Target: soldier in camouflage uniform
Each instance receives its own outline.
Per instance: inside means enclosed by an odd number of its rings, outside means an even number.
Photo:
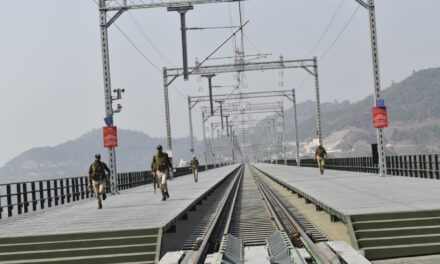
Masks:
[[[153,158],[151,166],[151,170],[154,177],[156,177],[156,181],[160,184],[160,188],[162,195],[162,201],[164,201],[168,198],[170,197],[169,194],[167,186],[167,174],[171,168],[171,173],[172,173],[173,167],[168,156],[168,154],[163,152],[162,149],[163,149],[161,145],[157,145],[157,154],[154,155]]]
[[[106,181],[109,176],[110,178],[110,170],[107,165],[103,162],[101,162],[101,155],[96,153],[95,157],[95,161],[90,165],[89,169],[89,173],[88,182],[89,186],[92,186],[98,201],[98,209],[102,209],[102,200],[106,200],[106,195],[105,191],[106,187]],[[102,194],[102,199],[101,197]]]
[[[198,170],[199,162],[195,156],[194,154],[192,157],[192,158],[190,166],[194,177],[195,182],[199,181],[198,180]]]
[[[327,159],[327,154],[325,148],[321,145],[319,145],[316,150],[315,154],[315,158],[317,161],[321,176],[324,172],[325,162],[326,157]]]

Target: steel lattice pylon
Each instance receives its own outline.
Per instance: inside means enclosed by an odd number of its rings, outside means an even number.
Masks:
[[[166,0],[162,0],[159,2],[144,0],[99,0],[100,32],[103,67],[103,75],[105,98],[105,109],[106,117],[113,116],[114,112],[115,112],[112,107],[112,93],[110,73],[110,68],[108,36],[108,28],[126,11],[130,9],[165,8],[178,8],[182,6],[189,6],[201,4],[232,2],[238,2],[242,0],[194,0],[190,1]],[[111,172],[111,191],[113,195],[118,192],[117,180],[116,157],[116,151],[114,147],[109,149],[109,165]],[[164,91],[166,113],[169,115],[168,90]],[[168,143],[169,150],[171,151],[171,139]],[[169,123],[167,123],[167,128],[169,127]]]
[[[282,154],[284,149],[284,142],[283,138],[284,128],[284,109],[282,101],[277,101],[275,102],[253,103],[248,103],[243,106],[236,104],[225,104],[224,112],[229,119],[226,120],[226,128],[228,137],[230,137],[231,146],[232,150],[236,149],[242,157],[246,152],[242,150],[242,144],[244,148],[245,139],[243,133],[240,133],[245,129],[250,129],[249,124],[257,124],[257,121],[240,121],[235,119],[243,115],[251,113],[263,114],[274,113],[278,115],[273,119],[273,123],[269,127],[273,129],[273,132],[276,136],[276,142],[275,144],[277,153]],[[211,117],[210,112],[210,107],[202,106],[201,108],[202,112],[203,132],[204,133],[205,159],[208,157],[208,149],[212,150],[209,156],[215,156],[212,146],[214,141],[213,136],[213,127],[211,122],[211,143],[208,143],[205,130],[205,122]],[[261,124],[267,123],[267,120],[261,120]],[[279,92],[283,95],[283,90]],[[217,113],[212,116],[220,115]],[[292,91],[288,94],[291,95]],[[242,136],[241,140],[238,139]],[[221,125],[221,122],[217,123]]]
[[[377,33],[376,20],[375,7],[374,0],[368,0],[366,3],[362,0],[354,0],[369,11],[369,15],[370,34],[371,40],[371,48],[373,68],[374,88],[374,93],[373,91],[374,99],[374,105],[377,106],[377,101],[382,98],[381,95],[381,85],[380,78],[379,61],[377,41]],[[379,175],[383,176],[387,175],[387,169],[385,147],[383,132],[382,128],[376,129],[377,142],[378,146],[379,164]]]
[[[220,123],[223,130],[223,117],[227,114],[235,115],[234,119],[230,119],[231,124],[236,117],[248,113],[253,113],[257,114],[264,113],[274,113],[283,118],[283,110],[279,103],[260,103],[248,104],[247,109],[236,103],[235,102],[245,99],[264,98],[286,98],[293,103],[295,115],[294,123],[295,127],[296,150],[296,159],[299,160],[299,143],[296,113],[296,107],[295,92],[293,88],[292,90],[283,90],[255,92],[235,94],[225,94],[213,95],[213,99],[220,104],[214,111],[214,116],[220,116]],[[194,153],[194,142],[192,118],[192,110],[197,104],[210,101],[210,96],[188,96],[188,106],[191,147],[191,152]],[[211,117],[210,112],[210,108],[202,108],[203,116],[203,123],[207,121]],[[204,141],[206,146],[206,135]]]
[[[321,114],[320,109],[319,81],[317,58],[315,57],[312,59],[290,60],[283,59],[276,61],[254,62],[215,65],[203,66],[199,64],[194,67],[188,68],[188,75],[206,75],[224,73],[229,73],[249,71],[259,71],[279,69],[304,69],[315,78],[316,109],[317,117],[316,124],[318,140],[321,145],[322,143]],[[204,101],[210,101],[223,102],[227,100],[239,100],[253,98],[280,96],[288,97],[293,103],[294,99],[294,93],[292,89],[288,91],[277,91],[250,93],[242,93],[226,95],[218,95],[194,97],[188,96],[188,105],[190,126],[191,150],[194,154],[193,132],[192,125],[192,116],[191,109],[198,103]],[[165,115],[165,119],[167,126],[167,140],[168,148],[172,150],[171,134],[170,111],[169,107],[168,88],[176,78],[183,75],[183,68],[172,68],[168,69],[164,66],[163,71],[165,102],[166,108]]]

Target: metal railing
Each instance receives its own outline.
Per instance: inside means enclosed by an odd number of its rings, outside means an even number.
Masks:
[[[432,179],[440,179],[439,160],[439,154],[425,154],[423,155],[410,155],[388,156],[386,157],[387,167],[387,174],[390,175],[421,178]],[[349,158],[327,158],[325,168],[328,169],[372,173],[378,173],[379,169],[378,165],[372,157],[351,157]],[[317,162],[312,159],[302,159],[300,163],[302,167],[317,167]],[[265,163],[281,164],[285,164],[285,160],[266,160]],[[296,166],[296,160],[287,160],[287,165]]]
[[[81,177],[77,177],[36,181],[10,183],[4,184],[0,184],[0,220],[4,215],[10,217],[16,214],[18,215],[26,213],[82,200],[93,197],[93,190],[87,188],[88,184],[86,175]],[[153,179],[150,171],[139,171],[135,172],[119,173],[117,181],[118,183],[118,190],[124,190],[152,183]],[[178,177],[192,173],[190,167],[177,168],[173,176]],[[110,183],[107,179],[106,192],[110,192]],[[205,166],[199,166],[199,171],[205,171]],[[212,169],[217,167],[211,164],[207,169]],[[220,167],[228,164],[219,164]]]

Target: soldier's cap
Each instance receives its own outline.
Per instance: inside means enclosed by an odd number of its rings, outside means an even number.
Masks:
[[[95,154],[95,158],[99,158],[100,160],[101,156],[98,152],[98,154]]]
[[[193,155],[191,156],[194,158],[197,156]]]
[[[157,150],[162,150],[163,149],[161,145],[159,145],[155,148],[157,148]]]

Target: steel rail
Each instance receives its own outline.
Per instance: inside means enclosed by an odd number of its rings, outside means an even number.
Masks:
[[[240,179],[241,179],[244,172],[244,166],[242,165],[240,169],[237,173],[235,177],[236,177],[225,192],[225,194],[220,203],[218,209],[217,209],[213,220],[210,224],[210,226],[206,233],[202,239],[203,241],[197,251],[193,251],[187,263],[196,264],[202,264],[206,256],[209,246],[209,242],[212,238],[214,236],[214,232],[218,225],[221,221],[222,216],[224,216],[223,212],[226,209],[227,201],[231,199],[232,195],[238,193],[232,191],[234,187],[238,190],[238,184]]]
[[[236,188],[234,193],[233,194],[232,200],[227,216],[225,226],[223,233],[223,235],[224,235],[228,234],[232,218],[234,210],[238,195],[238,193],[240,189],[240,185],[243,179],[244,173],[244,167],[243,169],[243,174],[242,176],[237,183],[237,188]]]
[[[285,206],[280,200],[273,192],[266,183],[263,182],[260,176],[256,176],[255,179],[259,184],[264,195],[275,210],[278,214],[278,216],[284,216],[285,219],[289,221],[293,228],[297,231],[300,236],[300,240],[301,240],[308,251],[316,261],[319,264],[332,264],[331,260],[329,260],[323,252],[317,246],[307,234],[296,220],[292,216]],[[256,175],[253,167],[251,165],[251,171]]]
[[[242,178],[233,203],[231,202],[228,216],[226,220],[226,224],[222,226],[223,230],[223,235],[230,234],[240,239],[245,247],[248,246],[264,245],[267,238],[275,232],[284,230],[282,225],[278,220],[275,213],[267,204],[258,186],[255,181],[254,176],[249,170],[247,165],[245,165],[245,171]]]
[[[208,230],[203,237],[200,247],[191,254],[186,263],[202,264],[206,257],[212,241],[217,239],[220,234],[225,235],[230,233],[231,222],[240,190],[240,184],[243,180],[245,169],[244,164],[237,173],[236,178],[231,181],[230,186],[226,189],[224,197],[221,200]],[[299,238],[305,247],[314,259],[317,264],[330,264],[332,263],[322,251],[307,234],[300,225],[293,217],[286,207],[271,189],[268,184],[264,182],[261,176],[256,171],[252,165],[247,165],[253,177],[259,191],[263,198],[264,203],[268,209],[276,228],[281,231],[286,230],[286,226],[281,219],[287,220],[288,223],[299,236]],[[222,228],[219,232],[218,228],[221,226]]]

